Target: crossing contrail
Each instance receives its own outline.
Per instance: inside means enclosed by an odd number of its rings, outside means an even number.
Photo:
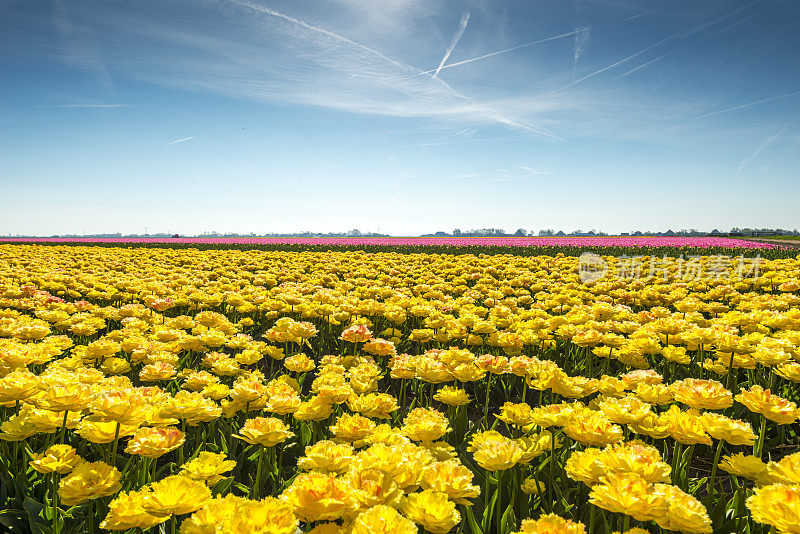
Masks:
[[[459,26],[438,67],[433,75],[435,78],[442,69],[445,63],[453,51],[463,34],[469,21],[470,13],[466,12],[462,17],[460,21]]]

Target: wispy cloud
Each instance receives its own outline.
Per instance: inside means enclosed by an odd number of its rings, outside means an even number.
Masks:
[[[350,27],[341,25],[342,12],[350,13],[350,6],[366,5],[367,0],[337,0],[337,10],[317,8],[314,3],[293,3],[289,12],[276,11],[267,0],[226,0],[200,3],[195,12],[187,12],[185,17],[153,17],[154,9],[142,11],[99,4],[92,11],[69,8],[74,28],[103,28],[103,49],[110,69],[124,77],[181,90],[215,94],[252,102],[320,108],[348,114],[417,119],[414,125],[434,127],[438,144],[477,142],[505,137],[520,139],[520,133],[576,142],[586,138],[610,135],[663,140],[677,128],[692,126],[678,123],[710,109],[656,93],[639,94],[640,85],[604,85],[585,92],[551,91],[565,83],[584,83],[612,69],[613,78],[630,76],[662,60],[672,47],[658,45],[682,38],[687,25],[673,28],[677,35],[637,44],[628,53],[618,47],[608,59],[589,62],[588,48],[582,44],[591,31],[587,26],[525,42],[525,33],[507,33],[521,44],[510,46],[496,45],[507,37],[497,33],[490,12],[470,9],[472,15],[456,28],[444,28],[451,40],[440,62],[420,69],[421,47],[428,49],[443,40],[435,27],[446,13],[443,2],[423,9],[440,12],[421,19],[403,15],[410,27],[397,29],[407,40],[386,36],[382,27]],[[456,62],[452,57],[466,54],[467,36],[471,46],[479,46],[488,53],[473,53]],[[452,81],[441,72],[459,66],[470,67]],[[425,0],[402,0],[413,13]],[[484,133],[478,137],[449,133],[476,129]],[[716,25],[710,32],[748,14],[750,10]],[[568,79],[577,53],[578,59],[575,80]],[[468,8],[450,14],[453,20]],[[119,102],[108,95],[104,102]],[[496,132],[499,124],[509,132]],[[549,53],[540,55],[535,45]],[[640,13],[640,8],[623,13]]]
[[[347,43],[370,53],[403,69],[411,69],[411,67],[393,59],[372,48],[341,35],[318,26],[313,25],[275,10],[244,0],[227,0],[231,3],[275,17],[282,19],[307,29]]]
[[[751,162],[764,150],[774,143],[781,134],[788,129],[788,127],[784,127],[763,141],[761,144],[751,155],[740,162],[737,172],[741,173],[744,168]]]
[[[766,98],[735,106],[698,116],[697,119],[701,119],[747,108],[774,101],[796,96],[800,96],[800,91],[793,92]]]
[[[405,72],[428,75],[422,82],[411,85],[397,83],[403,80],[395,73],[387,73],[376,70],[379,65],[365,65],[366,71],[355,73],[360,78],[367,78],[384,90],[393,85],[393,91],[403,91],[406,95],[421,98],[416,104],[418,115],[449,115],[465,117],[469,115],[481,117],[492,122],[556,140],[563,141],[562,137],[555,133],[533,126],[519,119],[510,117],[458,91],[436,76],[430,76],[436,69],[426,72],[397,60],[371,47],[337,33],[263,6],[244,0],[227,0],[232,4],[262,13],[289,22],[314,34],[321,35],[362,51]],[[331,60],[316,56],[314,59],[324,64]],[[438,106],[433,106],[437,97],[441,99]],[[347,68],[354,62],[346,58]],[[335,63],[336,68],[343,68],[342,63]],[[384,106],[381,114],[386,114],[388,108]],[[363,91],[359,97],[363,102]],[[322,47],[328,43],[319,43]]]
[[[439,65],[432,76],[437,77],[439,73],[455,48],[457,44],[463,35],[469,21],[470,13],[468,12],[462,15],[458,28],[451,41]]]
[[[184,138],[180,139],[178,139],[167,143],[163,146],[168,146],[180,143],[194,139],[194,136]]]
[[[62,0],[54,0],[54,8],[53,23],[62,39],[62,45],[59,50],[59,54],[63,57],[66,62],[90,74],[103,86],[113,90],[111,77],[102,47],[94,32],[91,28],[79,27],[75,25],[69,12]]]
[[[187,17],[155,17],[153,9],[136,10],[100,3],[92,10],[69,7],[70,32],[103,35],[102,48],[95,50],[96,66],[111,69],[120,76],[176,89],[212,93],[245,100],[275,104],[309,106],[362,115],[426,119],[435,124],[455,125],[457,130],[467,127],[502,126],[516,132],[561,141],[565,140],[550,126],[541,125],[547,110],[573,108],[573,103],[559,98],[538,97],[535,107],[508,106],[508,95],[501,98],[480,86],[454,87],[434,74],[438,68],[424,71],[401,57],[416,57],[403,50],[393,51],[404,43],[386,39],[382,28],[367,27],[351,37],[324,23],[326,10],[316,10],[313,21],[300,15],[283,13],[253,0],[226,0],[200,3],[195,13],[187,13]],[[413,21],[408,13],[425,13],[437,8],[422,0],[397,0],[407,7],[401,10],[406,20]],[[458,65],[563,37],[554,36],[462,61]],[[426,46],[432,46],[434,38],[432,32],[420,34],[419,25],[406,31],[409,37],[413,33]],[[46,52],[72,66],[82,69],[57,46]],[[362,5],[361,0],[340,0],[354,9]],[[440,73],[453,65],[451,55],[441,66]],[[218,22],[212,27],[203,24],[210,16]],[[377,43],[388,42],[392,49],[384,49]]]

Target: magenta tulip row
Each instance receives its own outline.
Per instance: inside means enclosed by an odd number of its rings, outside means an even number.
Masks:
[[[285,244],[403,246],[470,246],[475,245],[490,246],[518,246],[523,247],[536,246],[575,247],[692,247],[707,248],[714,247],[737,248],[783,248],[782,245],[722,237],[621,237],[452,237],[436,238],[417,237],[357,238],[87,238],[0,238],[0,242],[85,243],[176,243],[203,244]]]

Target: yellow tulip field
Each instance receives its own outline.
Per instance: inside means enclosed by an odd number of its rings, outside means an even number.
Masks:
[[[356,534],[709,533],[799,533],[800,521],[800,259],[781,253],[742,268],[740,260],[703,255],[690,277],[679,257],[659,257],[659,274],[619,275],[623,259],[601,255],[610,275],[586,281],[577,255],[447,254],[338,250],[302,251],[219,248],[0,244],[0,531],[31,533]]]

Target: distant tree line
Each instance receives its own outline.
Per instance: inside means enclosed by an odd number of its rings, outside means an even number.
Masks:
[[[451,233],[440,231],[429,234],[423,234],[419,237],[574,237],[618,235],[625,236],[657,236],[692,237],[715,236],[739,236],[748,237],[790,235],[800,235],[799,229],[744,228],[734,227],[726,232],[715,229],[710,232],[705,232],[695,229],[668,230],[663,232],[645,231],[635,231],[612,234],[593,229],[584,232],[580,229],[567,233],[562,230],[542,229],[537,232],[519,228],[513,234],[499,228],[483,228],[463,231],[455,228]],[[356,228],[345,232],[333,232],[323,233],[306,231],[294,233],[222,233],[211,231],[190,235],[167,233],[124,234],[120,233],[64,234],[45,236],[19,235],[8,235],[8,237],[23,238],[43,237],[58,238],[180,238],[256,238],[260,237],[271,238],[333,238],[356,237],[392,237],[387,234],[361,231]]]
[[[433,234],[425,234],[421,237],[523,237],[527,236],[552,237],[576,237],[617,235],[626,236],[655,236],[678,237],[727,236],[753,236],[800,235],[797,227],[793,230],[762,228],[758,229],[733,227],[729,232],[722,232],[716,229],[706,232],[695,229],[683,229],[676,231],[669,229],[661,232],[651,231],[642,231],[638,230],[619,234],[609,234],[600,230],[592,229],[588,231],[576,230],[568,233],[562,230],[544,229],[537,231],[528,231],[523,228],[519,228],[513,233],[507,233],[504,229],[494,228],[487,228],[464,231],[460,229],[455,229],[450,233],[440,231]]]

